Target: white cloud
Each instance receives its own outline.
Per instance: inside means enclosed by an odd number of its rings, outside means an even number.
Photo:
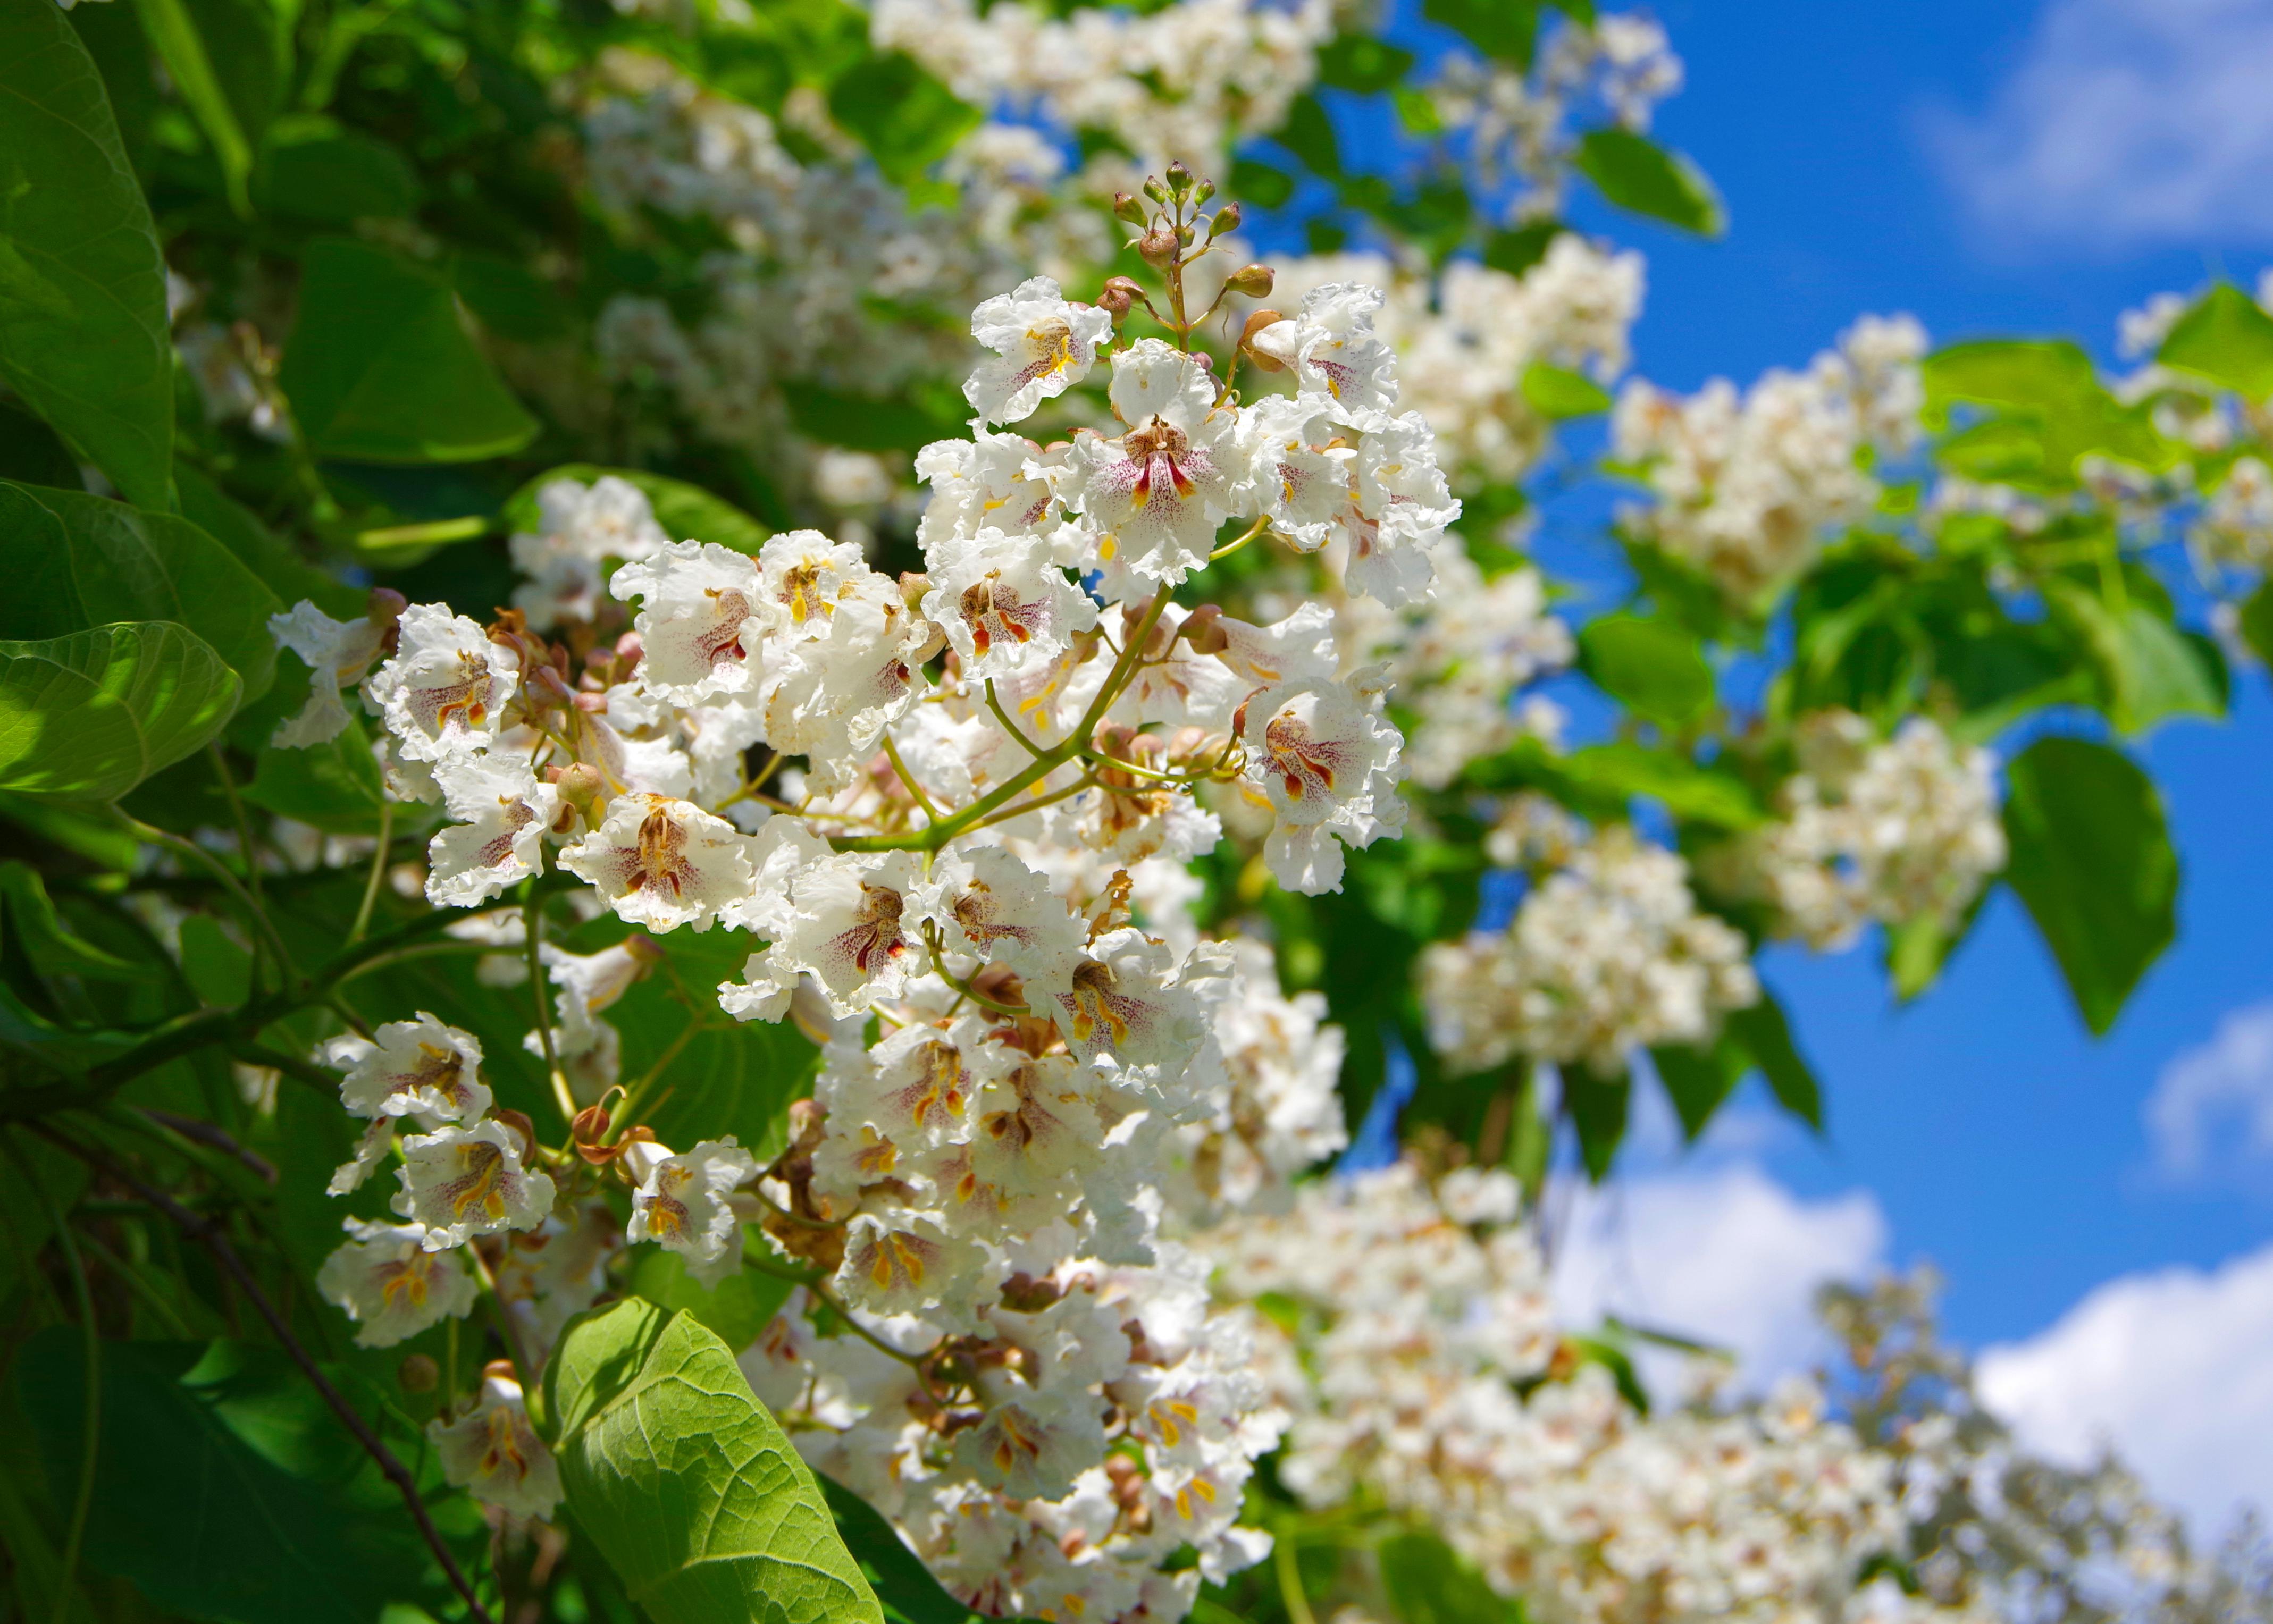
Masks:
[[[1607,1313],[1729,1348],[1739,1358],[1739,1379],[1746,1387],[1760,1387],[1782,1373],[1809,1366],[1825,1349],[1810,1306],[1815,1289],[1826,1281],[1864,1277],[1884,1262],[1889,1226],[1875,1197],[1861,1190],[1819,1201],[1802,1200],[1747,1160],[1712,1169],[1627,1179],[1600,1190],[1573,1190],[1558,1246],[1554,1287],[1558,1309],[1572,1325],[1590,1325]]]
[[[2163,1066],[2142,1112],[2158,1172],[2176,1181],[2197,1181],[2232,1171],[2246,1171],[2273,1153],[2273,999],[2228,1013],[2209,1042],[2182,1052]]]
[[[2055,1460],[2087,1465],[2103,1444],[2112,1445],[2158,1495],[2185,1508],[2202,1534],[2221,1532],[2241,1501],[2273,1508],[2273,1245],[2207,1273],[2181,1268],[2121,1277],[2097,1288],[2052,1326],[2030,1340],[1985,1350],[1977,1364],[1978,1393],[2029,1447]]]
[[[2273,0],[2047,0],[2014,70],[1977,114],[1936,109],[1924,119],[1924,131],[1949,182],[1992,239],[2086,243],[2111,246],[2159,243],[2191,245],[2273,239]]]

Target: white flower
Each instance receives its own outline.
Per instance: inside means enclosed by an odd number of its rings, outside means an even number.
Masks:
[[[559,814],[559,797],[552,784],[539,782],[519,757],[486,754],[438,762],[436,775],[452,819],[461,819],[439,831],[428,844],[427,899],[437,906],[474,907],[499,894],[506,887],[542,872],[543,836]]]
[[[626,795],[611,801],[601,826],[560,852],[560,865],[592,884],[621,918],[661,932],[688,924],[698,932],[706,931],[720,911],[748,897],[754,876],[747,836],[692,804],[652,795]]]
[[[896,583],[870,571],[849,580],[828,605],[828,612],[806,623],[819,634],[790,645],[777,684],[767,700],[767,740],[780,752],[806,757],[808,783],[826,794],[845,787],[873,752],[884,730],[916,704],[924,689],[915,672],[934,636],[929,624],[910,610]]]
[[[615,475],[604,475],[589,487],[571,478],[551,479],[538,490],[538,530],[510,535],[507,545],[515,565],[529,580],[515,589],[513,601],[533,630],[547,632],[564,621],[589,621],[595,617],[608,559],[626,563],[649,558],[669,543],[669,535],[655,520],[649,499],[638,487]]]
[[[1402,829],[1406,807],[1395,787],[1402,775],[1398,732],[1380,715],[1379,667],[1356,672],[1348,684],[1308,677],[1267,688],[1247,702],[1243,737],[1249,749],[1249,774],[1268,797],[1276,819],[1264,853],[1279,884],[1308,894],[1339,890],[1344,866],[1343,844],[1363,848],[1383,834]]]
[[[1090,946],[1090,955],[1074,969],[1067,984],[1048,989],[1058,1027],[1074,1054],[1086,1062],[1107,1056],[1124,1067],[1179,1072],[1197,1051],[1206,1033],[1201,1008],[1190,988],[1180,983],[1176,954],[1163,942],[1126,927],[1107,932]]]
[[[1053,660],[1069,646],[1071,635],[1096,625],[1096,602],[1070,582],[1039,537],[987,528],[971,537],[949,537],[929,550],[931,590],[922,599],[923,615],[941,628],[957,654],[963,674],[976,680],[1001,677]]]
[[[873,575],[859,546],[834,541],[817,530],[803,529],[777,533],[761,548],[758,562],[762,575],[769,629],[793,640],[826,637],[838,601],[849,584],[865,581]]]
[[[447,1317],[464,1318],[479,1296],[479,1286],[454,1253],[430,1251],[423,1248],[424,1227],[417,1224],[397,1225],[348,1219],[343,1225],[352,1238],[326,1258],[315,1276],[319,1291],[359,1326],[355,1340],[358,1346],[378,1349],[394,1345]]]
[[[1015,534],[1046,534],[1055,528],[1053,518],[1057,504],[1055,482],[1064,472],[1063,445],[1047,451],[1021,436],[979,428],[971,439],[933,442],[917,453],[915,474],[933,489],[919,526],[918,539],[935,569],[936,549],[951,538],[973,536],[987,527]]]
[[[1337,431],[1335,422],[1316,396],[1266,396],[1240,412],[1241,432],[1247,441],[1252,501],[1282,535],[1303,551],[1315,550],[1325,543],[1337,520],[1351,502],[1354,450]]]
[[[774,944],[749,958],[745,983],[728,1008],[746,1019],[739,1004],[761,1018],[779,1019],[763,1011],[786,1007],[781,995],[794,985],[800,972],[812,974],[838,1018],[868,1008],[877,999],[895,996],[924,955],[908,899],[921,876],[920,860],[911,851],[836,856],[802,869],[794,879],[790,911]]]
[[[326,1062],[346,1072],[341,1089],[341,1105],[353,1116],[374,1119],[415,1115],[436,1122],[477,1119],[488,1111],[492,1096],[478,1074],[484,1053],[477,1038],[420,1010],[414,1020],[384,1023],[375,1029],[372,1041],[349,1035],[333,1039],[326,1047]]]
[[[746,691],[754,686],[762,623],[758,619],[761,600],[758,565],[747,557],[723,546],[690,541],[664,545],[648,559],[622,565],[611,579],[611,590],[619,600],[641,599],[634,624],[643,647],[638,681],[645,692],[678,704],[692,704],[714,696]]]
[[[549,1213],[556,1193],[553,1182],[544,1172],[524,1170],[521,1146],[507,1128],[495,1119],[484,1119],[469,1128],[453,1126],[401,1141],[404,1165],[397,1172],[402,1187],[393,1201],[397,1214],[426,1225],[423,1245],[431,1252],[461,1245],[471,1235],[536,1227]]]
[[[374,613],[349,622],[333,621],[308,600],[300,600],[290,610],[268,617],[268,631],[279,645],[299,656],[311,670],[310,694],[301,711],[279,724],[270,742],[274,747],[300,749],[331,740],[345,729],[350,718],[340,694],[342,688],[356,684],[394,632],[401,599],[394,596],[392,607],[380,605],[375,594]]]
[[[383,716],[402,757],[412,762],[431,762],[490,746],[498,737],[504,707],[517,687],[514,657],[504,647],[489,640],[479,625],[440,605],[418,603],[403,610],[397,651],[370,679],[366,692]]]
[[[521,1516],[549,1519],[563,1494],[557,1462],[536,1434],[527,1414],[522,1390],[512,1375],[512,1366],[498,1362],[486,1369],[480,1399],[469,1411],[450,1422],[437,1417],[426,1427],[447,1482],[469,1492],[476,1499]]]
[[[881,1314],[925,1312],[963,1299],[988,1260],[985,1250],[969,1239],[950,1235],[932,1215],[904,1212],[889,1216],[864,1213],[855,1216],[846,1232],[844,1260],[834,1279],[847,1301],[867,1312]]]
[[[938,923],[947,949],[1001,962],[1024,977],[1046,983],[1068,980],[1084,955],[1086,930],[1040,876],[999,846],[943,852],[934,861],[929,879],[910,890],[909,903],[920,917]]]
[[[654,1240],[686,1258],[688,1276],[709,1289],[741,1268],[740,1224],[725,1197],[756,1175],[756,1163],[731,1136],[701,1141],[686,1154],[674,1154],[651,1143],[635,1145],[626,1154],[627,1171],[640,1171],[626,1237],[631,1241]]]
[[[988,298],[973,311],[971,335],[1000,357],[982,363],[964,385],[964,393],[979,418],[986,423],[1010,423],[1030,415],[1044,400],[1059,394],[1083,377],[1112,336],[1112,318],[1106,310],[1065,301],[1056,282],[1046,276],[1024,281],[1012,294]]]
[[[1430,549],[1461,512],[1436,463],[1433,435],[1417,413],[1371,422],[1359,440],[1355,466],[1359,501],[1345,520],[1350,544],[1343,575],[1349,588],[1395,609],[1428,598],[1434,573]]]
[[[1024,1393],[1016,1402],[999,1404],[956,1443],[956,1463],[1013,1499],[1053,1499],[1069,1493],[1077,1474],[1103,1456],[1105,1440],[1097,1404],[1084,1396]]]
[[[1098,537],[1098,560],[1152,584],[1174,583],[1206,564],[1219,524],[1231,514],[1242,480],[1236,410],[1215,406],[1216,383],[1193,359],[1158,340],[1147,338],[1114,355],[1110,396],[1114,413],[1129,427],[1121,438],[1109,441],[1087,430],[1076,437],[1072,453],[1076,504]]]
[[[1293,370],[1301,393],[1317,399],[1343,422],[1357,425],[1369,415],[1392,409],[1399,394],[1395,351],[1374,332],[1372,317],[1386,299],[1381,288],[1359,283],[1335,283],[1317,288],[1306,294],[1295,318],[1271,325],[1257,336],[1256,348]]]

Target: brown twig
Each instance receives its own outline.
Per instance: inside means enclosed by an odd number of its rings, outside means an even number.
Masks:
[[[141,1114],[177,1134],[228,1155],[272,1186],[278,1182],[279,1173],[274,1165],[236,1140],[225,1131],[207,1122],[151,1107],[141,1107]]]
[[[207,1247],[215,1261],[254,1306],[284,1350],[401,1496],[420,1533],[454,1588],[466,1603],[475,1624],[495,1624],[431,1520],[409,1471],[324,1374],[216,1224],[135,1176],[107,1154],[84,1147],[41,1121],[26,1125],[35,1133],[114,1179],[164,1216],[187,1237]]]

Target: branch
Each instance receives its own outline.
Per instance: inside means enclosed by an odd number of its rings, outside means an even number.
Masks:
[[[220,1229],[209,1219],[198,1215],[133,1175],[107,1154],[86,1148],[43,1124],[34,1122],[32,1130],[95,1169],[105,1173],[169,1219],[186,1237],[202,1244],[253,1305],[293,1361],[400,1494],[424,1540],[449,1581],[465,1602],[476,1624],[495,1624],[431,1519],[411,1474],[326,1376],[262,1290]]]

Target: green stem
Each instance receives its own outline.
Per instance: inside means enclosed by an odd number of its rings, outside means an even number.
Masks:
[[[547,978],[541,963],[542,899],[532,884],[523,904],[526,962],[535,994],[536,1027],[556,1106],[562,1111],[565,1123],[573,1127],[578,1111],[558,1059],[553,1037]]]
[[[378,841],[356,916],[347,940],[351,945],[361,940],[368,926],[388,858],[392,831],[393,798],[383,795],[380,803]]]
[[[85,1264],[66,1217],[41,1179],[34,1164],[10,1136],[5,1141],[11,1156],[47,1213],[52,1231],[70,1268],[81,1336],[85,1387],[82,1418],[83,1435],[79,1470],[57,1585],[53,1624],[66,1624],[76,1590],[76,1575],[90,1512],[97,1468],[101,1410],[100,1336]]]
[[[289,985],[292,962],[266,910],[219,858],[193,842],[146,824],[121,812],[121,820],[136,838],[159,846],[208,868],[242,909],[274,959],[281,979]]]

